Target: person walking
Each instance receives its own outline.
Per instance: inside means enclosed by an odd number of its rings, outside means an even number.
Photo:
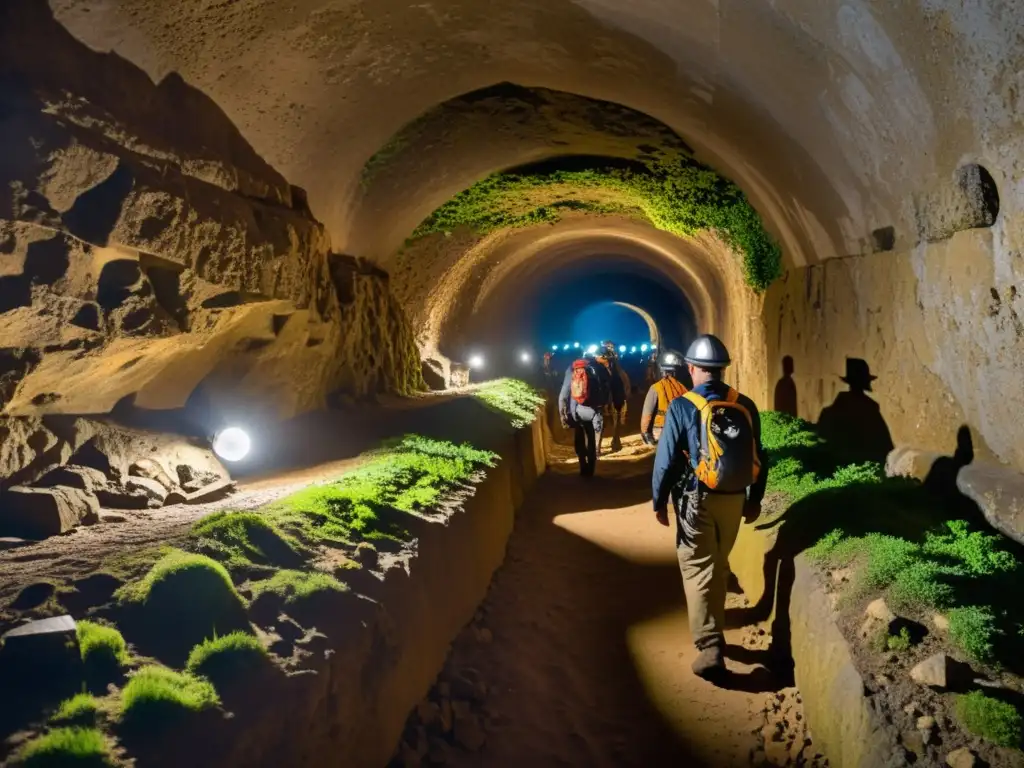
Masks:
[[[574,439],[575,451],[579,461],[581,476],[592,477],[595,473],[604,423],[604,410],[610,401],[611,385],[611,375],[606,367],[597,361],[595,353],[588,351],[584,357],[573,362],[566,370],[558,400],[560,420],[564,428],[574,427]]]
[[[660,438],[669,404],[678,397],[684,396],[688,389],[677,378],[678,369],[683,363],[683,356],[674,350],[665,350],[658,361],[661,378],[652,384],[648,391],[642,408],[640,428],[641,436],[646,445],[655,445]]]
[[[668,507],[670,496],[676,513],[676,549],[683,580],[691,634],[699,653],[691,668],[701,678],[716,680],[724,671],[724,618],[729,569],[728,558],[743,518],[751,521],[759,515],[767,476],[762,445],[759,412],[751,399],[723,383],[723,371],[731,362],[727,347],[716,337],[707,333],[694,340],[684,357],[694,388],[669,404],[656,456],[652,480],[653,507],[659,524],[669,526]]]

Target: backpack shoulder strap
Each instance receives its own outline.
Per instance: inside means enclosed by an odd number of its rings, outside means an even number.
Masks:
[[[732,403],[737,403],[739,395],[739,392],[733,388],[730,387],[725,398],[727,402]]]
[[[705,398],[691,390],[685,393],[683,397],[689,401],[701,411],[706,407],[708,402]]]

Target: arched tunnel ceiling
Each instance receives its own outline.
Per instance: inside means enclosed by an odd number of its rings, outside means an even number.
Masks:
[[[391,222],[381,240],[358,227],[361,168],[404,126],[450,98],[507,81],[623,104],[664,122],[693,146],[696,156],[738,183],[782,240],[792,265],[865,249],[873,228],[893,225],[898,238],[913,232],[911,197],[934,179],[948,177],[966,154],[1001,146],[1016,109],[1009,77],[1024,45],[1004,19],[1014,17],[1014,0],[993,0],[968,8],[958,0],[883,5],[862,0],[641,0],[624,4],[607,0],[449,0],[411,5],[400,0],[301,0],[288,4],[262,0],[226,4],[117,0],[98,6],[89,0],[51,0],[57,16],[79,38],[99,50],[115,50],[159,79],[174,71],[218,101],[266,161],[309,192],[311,206],[332,233],[336,248],[378,256],[414,215],[402,199],[385,219],[370,214],[365,227]],[[438,198],[468,186],[483,172],[555,150],[541,141],[501,141],[493,148],[483,136],[445,153],[446,173],[431,163],[409,166],[407,180],[413,189],[432,181]],[[930,42],[939,36],[946,41],[940,54]]]

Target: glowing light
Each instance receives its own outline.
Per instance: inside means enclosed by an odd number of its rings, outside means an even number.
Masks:
[[[625,353],[627,350],[627,346],[625,345],[619,345],[618,349],[620,353]]]
[[[580,343],[578,342],[574,342],[573,347],[574,348],[578,348],[580,347]]]
[[[631,354],[632,353],[634,353],[637,351],[637,347],[636,346],[632,346],[630,349]]]
[[[557,351],[559,347],[557,344],[553,344],[555,345],[552,345],[552,351]]]
[[[587,348],[587,352],[590,354],[594,354],[598,351],[598,346],[596,345],[591,345]]]
[[[214,452],[222,459],[233,462],[242,460],[249,452],[251,447],[251,441],[246,432],[237,427],[228,427],[217,434],[214,439],[212,447]]]
[[[678,361],[675,355],[671,354],[667,354],[664,359],[665,365],[675,365]]]
[[[569,344],[565,344],[563,347],[563,351],[567,350],[571,347],[570,346]]]
[[[480,369],[484,367],[484,359],[480,354],[475,354],[470,357],[468,361],[469,367],[472,369]]]
[[[646,344],[642,344],[640,348],[642,352],[646,352],[648,349],[648,345]]]
[[[523,364],[528,364],[531,360],[531,356],[529,352],[523,351],[520,355],[520,359]]]

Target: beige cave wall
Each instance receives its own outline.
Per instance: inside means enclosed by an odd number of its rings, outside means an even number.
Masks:
[[[277,419],[322,406],[330,392],[357,398],[421,387],[419,364],[408,323],[391,295],[387,274],[363,260],[334,254],[325,227],[311,215],[304,196],[258,155],[214,102],[175,75],[154,84],[145,73],[115,54],[93,53],[48,16],[44,3],[8,5],[0,39],[3,87],[0,93],[0,414],[9,417],[107,413],[125,398],[143,409],[179,409],[201,384],[210,403],[251,407]]]
[[[770,370],[773,385],[780,375],[782,355],[793,356],[799,415],[813,421],[845,386],[838,378],[844,374],[846,356],[866,359],[875,377],[872,395],[878,402],[894,441],[951,455],[960,425],[970,426],[976,456],[1024,470],[1024,444],[1020,431],[1024,392],[1024,260],[1020,255],[1020,214],[1014,213],[995,227],[964,230],[943,241],[920,244],[912,249],[837,260],[791,272],[768,292],[765,309]]]

